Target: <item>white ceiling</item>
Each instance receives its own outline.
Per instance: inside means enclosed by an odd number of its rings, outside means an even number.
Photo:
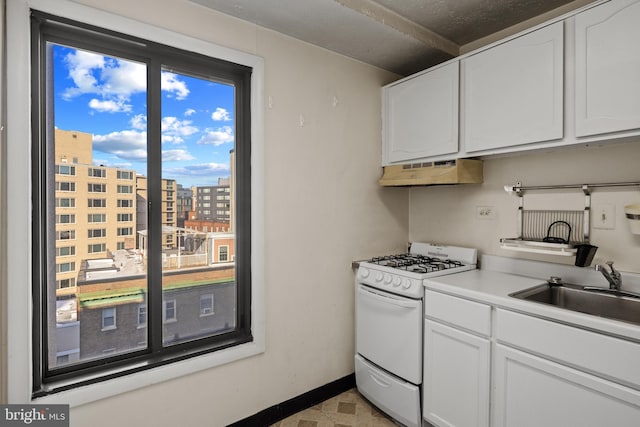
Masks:
[[[402,75],[409,75],[459,55],[464,46],[543,14],[560,13],[588,3],[593,0],[190,0],[190,1],[325,48]]]

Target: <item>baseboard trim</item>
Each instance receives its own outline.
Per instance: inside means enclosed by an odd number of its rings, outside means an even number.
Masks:
[[[273,406],[244,419],[229,425],[228,427],[244,427],[267,426],[273,424],[294,414],[324,401],[356,386],[355,377],[354,373],[344,377],[293,398],[279,404]]]

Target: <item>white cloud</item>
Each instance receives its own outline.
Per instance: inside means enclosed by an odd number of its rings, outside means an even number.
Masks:
[[[196,133],[200,130],[196,127],[192,125],[192,121],[188,120],[180,120],[175,117],[168,116],[162,118],[161,128],[162,134],[162,141],[163,143],[167,142],[175,144],[179,144],[184,142],[183,137],[187,137]]]
[[[132,110],[132,106],[126,103],[126,101],[121,99],[115,100],[100,100],[93,98],[89,103],[90,108],[99,112],[107,112],[111,113],[122,112],[129,112]]]
[[[135,129],[140,130],[146,130],[147,126],[147,116],[143,114],[139,114],[135,116],[130,120],[130,122],[131,126]]]
[[[231,121],[231,118],[229,113],[226,109],[218,107],[212,114],[211,117],[214,121]]]
[[[73,81],[76,87],[68,88],[63,92],[63,97],[67,99],[83,93],[99,93],[98,79],[94,75],[94,70],[99,70],[104,67],[105,61],[103,56],[79,50],[69,54],[64,58],[69,70],[69,76]]]
[[[188,95],[190,91],[187,87],[185,82],[178,79],[178,75],[166,71],[161,73],[161,90],[169,92],[173,95],[179,100],[184,100]]]
[[[233,129],[229,126],[225,126],[214,130],[210,129],[206,130],[204,135],[200,139],[197,144],[206,144],[210,145],[219,146],[226,143],[232,143],[234,139]]]
[[[69,100],[74,97],[86,94],[93,94],[99,96],[102,100],[94,100],[105,104],[97,104],[96,111],[105,112],[127,112],[131,109],[115,109],[113,104],[125,106],[133,94],[144,93],[147,89],[147,66],[141,63],[101,55],[81,50],[75,50],[65,56],[65,62],[68,68],[69,78],[73,81],[73,85],[65,89],[62,94],[63,99]],[[182,100],[186,98],[190,92],[185,81],[181,80],[178,75],[164,71],[161,75],[161,89],[177,99]]]
[[[188,116],[187,117],[192,115],[196,113],[196,110],[191,108],[187,109],[184,113],[184,116]]]
[[[134,93],[141,93],[146,92],[147,78],[147,73],[146,66],[140,63],[116,59],[111,59],[106,62],[107,66],[102,71],[101,78],[104,83],[102,89],[105,95],[114,95],[128,97]]]
[[[104,99],[117,98],[127,101],[132,94],[146,91],[146,66],[139,63],[107,57],[84,51],[77,50],[64,57],[69,71],[69,76],[76,86],[66,88],[62,96],[67,99],[84,94],[94,94],[102,96]]]
[[[169,176],[196,177],[201,177],[210,178],[216,176],[227,176],[230,172],[230,168],[228,164],[216,163],[204,163],[202,164],[188,165],[184,167],[176,168],[168,168],[163,171]]]
[[[186,150],[180,149],[176,149],[172,150],[162,150],[162,162],[173,161],[183,161],[192,160],[196,158]]]
[[[123,130],[125,131],[114,132],[104,135],[94,135],[93,140],[93,148],[98,151],[114,155],[121,159],[128,161],[145,161],[147,157],[146,143],[147,136],[146,132],[131,130]]]

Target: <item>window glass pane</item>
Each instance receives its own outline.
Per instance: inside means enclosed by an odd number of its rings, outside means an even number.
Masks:
[[[140,312],[147,299],[147,268],[140,244],[144,239],[138,232],[138,222],[146,222],[146,204],[137,205],[136,178],[147,174],[146,99],[146,65],[132,61],[48,42],[52,86],[53,110],[47,113],[54,125],[49,151],[53,156],[48,165],[49,192],[47,206],[50,220],[48,229],[49,279],[47,285],[49,310],[48,327],[48,360],[50,369],[147,348],[146,311]],[[121,231],[122,221],[127,221],[126,232]]]
[[[235,88],[231,85],[166,69],[163,71],[162,126],[162,222],[163,226],[162,247],[164,317],[163,330],[163,345],[169,346],[232,331],[236,326],[236,296],[235,263],[221,262],[219,247],[224,245],[232,255],[236,241],[233,227],[233,202],[226,209],[212,214],[196,207],[196,200],[202,201],[221,190],[233,194],[234,172]],[[174,316],[172,323],[168,321],[170,315]],[[198,209],[188,216],[190,209]]]

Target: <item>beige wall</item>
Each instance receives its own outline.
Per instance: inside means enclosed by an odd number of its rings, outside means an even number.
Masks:
[[[261,56],[265,59],[265,103],[271,102],[271,107],[265,105],[266,297],[266,352],[259,356],[71,409],[72,426],[223,426],[353,372],[354,335],[353,273],[350,266],[352,260],[401,249],[405,244],[408,233],[408,191],[403,189],[380,189],[377,184],[380,172],[380,87],[396,78],[391,74],[233,18],[218,14],[187,1],[151,0],[82,0],[88,5]]]
[[[410,239],[418,241],[432,241],[440,243],[466,245],[479,248],[482,253],[552,262],[573,264],[574,258],[558,256],[534,255],[501,249],[499,242],[500,237],[517,237],[516,218],[519,201],[516,196],[507,194],[503,189],[504,185],[512,185],[519,181],[524,186],[640,181],[640,140],[633,143],[596,145],[588,148],[574,148],[546,153],[532,153],[509,157],[486,160],[484,164],[484,183],[480,185],[427,187],[412,189],[410,197]],[[614,230],[592,229],[591,242],[599,247],[592,264],[613,260],[622,271],[640,273],[640,236],[631,234],[625,221],[623,207],[628,204],[640,203],[640,187],[614,189],[594,189],[592,193],[592,207],[602,204],[615,205],[615,226]],[[584,197],[580,190],[564,191],[531,191],[525,195],[525,209],[562,209],[579,210],[584,208]],[[490,206],[495,208],[496,220],[476,219],[476,206]]]
[[[6,318],[7,312],[6,299],[7,291],[6,286],[7,282],[6,273],[6,259],[1,254],[6,253],[7,246],[6,231],[6,180],[5,171],[6,153],[5,149],[6,139],[6,132],[0,132],[0,402],[6,402],[7,397],[6,382],[6,377],[7,367],[5,354],[7,354],[7,332]],[[0,46],[5,46],[5,0],[0,0]],[[5,123],[6,119],[5,102],[0,102],[0,122]],[[4,55],[0,55],[0,75],[2,78],[0,81],[4,81],[5,58]],[[0,84],[0,99],[4,100],[5,96],[5,89],[4,84]]]

